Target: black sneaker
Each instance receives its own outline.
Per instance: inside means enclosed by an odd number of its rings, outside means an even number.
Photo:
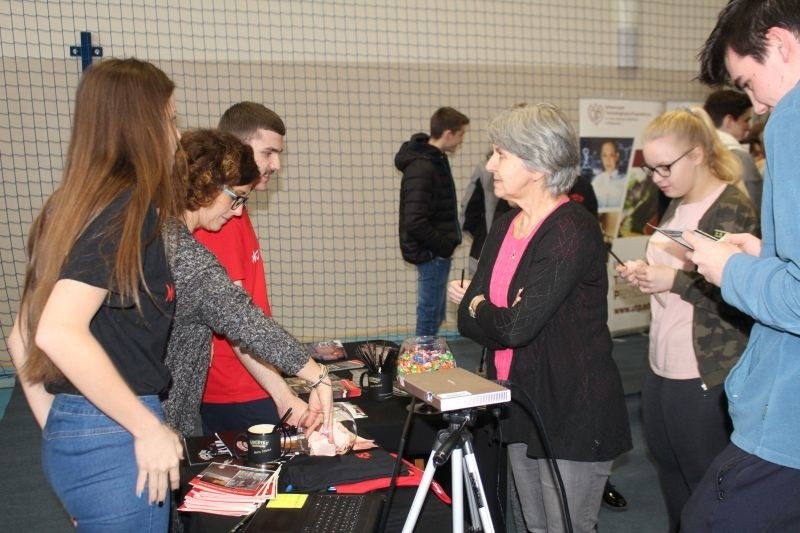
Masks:
[[[616,490],[614,485],[607,481],[603,492],[602,503],[608,508],[614,511],[625,511],[627,507],[627,502],[623,495]]]

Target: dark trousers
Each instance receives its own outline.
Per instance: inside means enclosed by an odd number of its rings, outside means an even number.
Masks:
[[[669,531],[675,533],[679,530],[681,511],[713,460],[729,444],[730,422],[727,413],[727,403],[722,385],[704,391],[700,379],[677,380],[660,377],[648,369],[645,375],[642,391],[642,415],[645,440],[657,466],[660,484],[665,497],[669,521]]]
[[[731,443],[714,461],[697,487],[682,514],[682,533],[723,533],[779,532],[800,531],[800,470],[771,463],[744,451]]]
[[[201,404],[201,416],[204,434],[208,435],[217,432],[236,430],[245,430],[251,426],[264,423],[269,424],[277,424],[280,419],[275,402],[270,398],[265,398],[248,402],[225,404],[205,403]]]

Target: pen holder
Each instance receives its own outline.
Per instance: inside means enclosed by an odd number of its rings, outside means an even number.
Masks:
[[[381,402],[392,398],[393,394],[394,380],[393,367],[384,372],[366,372],[362,373],[359,379],[359,384],[369,398],[375,401]]]

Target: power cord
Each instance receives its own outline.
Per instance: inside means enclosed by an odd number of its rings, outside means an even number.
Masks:
[[[511,389],[512,393],[512,401],[521,407],[528,415],[531,419],[538,432],[542,442],[546,456],[550,461],[557,481],[562,502],[565,518],[566,532],[573,533],[573,526],[571,520],[567,498],[562,477],[555,458],[553,456],[552,450],[547,432],[535,403],[532,399],[522,387],[518,387],[510,381],[506,380],[496,380],[497,383]],[[521,392],[530,404],[531,409],[518,400],[514,398],[514,391]]]

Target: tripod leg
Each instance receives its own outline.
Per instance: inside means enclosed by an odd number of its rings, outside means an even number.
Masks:
[[[472,526],[471,531],[482,531],[480,526],[481,520],[478,510],[475,494],[471,486],[468,486],[466,490],[468,506],[470,513],[470,522]],[[462,462],[462,477],[464,483],[469,483],[470,477],[467,469],[466,458]]]
[[[467,471],[468,478],[466,480],[470,490],[474,495],[476,502],[484,533],[494,533],[494,529],[483,486],[473,448],[470,439],[466,438],[461,442],[465,452],[464,459],[464,464]]]
[[[414,529],[433,477],[436,469],[433,459],[436,449],[431,454],[427,463],[419,486],[417,490],[410,510],[401,533],[412,533]]]
[[[451,464],[452,506],[453,532],[464,532],[463,496],[464,488],[464,480],[462,476],[462,465],[463,451],[461,447],[457,447],[452,450],[450,460]]]

